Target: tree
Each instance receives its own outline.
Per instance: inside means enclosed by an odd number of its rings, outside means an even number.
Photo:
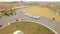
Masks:
[[[9,16],[9,15],[6,11],[4,14],[8,16]]]

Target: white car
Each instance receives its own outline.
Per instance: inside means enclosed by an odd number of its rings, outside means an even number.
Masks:
[[[37,16],[30,14],[27,13],[24,15],[35,19],[39,19],[40,17],[41,16]]]

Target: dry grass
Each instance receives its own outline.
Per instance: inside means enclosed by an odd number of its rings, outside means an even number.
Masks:
[[[14,3],[4,2],[0,2],[0,6],[4,6],[4,7],[9,6],[13,6],[18,3]]]
[[[12,24],[11,25],[4,28],[0,30],[0,34],[12,34],[14,31],[19,30],[23,31],[24,33],[25,34],[56,34],[54,33],[49,29],[39,24],[38,24],[31,22],[17,22]]]
[[[0,2],[0,6],[8,7],[9,6],[26,6],[26,4],[25,3],[21,3],[15,2],[17,3],[5,2]]]
[[[57,22],[58,20],[60,23],[60,14],[56,16],[56,12],[48,8],[37,6],[33,6],[29,8],[26,8],[26,13],[27,13],[40,16],[46,17],[50,19],[55,18]]]

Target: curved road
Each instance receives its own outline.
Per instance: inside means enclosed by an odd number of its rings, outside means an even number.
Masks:
[[[25,16],[24,14],[26,13],[24,11],[26,10],[22,9],[24,8],[20,9],[16,11],[16,15],[11,16],[7,17],[9,16],[2,16],[4,17],[0,18],[0,22],[4,25],[8,25],[9,22],[16,21],[16,19],[20,20],[23,19],[25,21],[32,21],[43,25],[51,29],[51,30],[55,30],[53,31],[57,34],[60,34],[60,21],[59,23],[57,22],[44,17],[40,17],[40,19],[36,19],[38,20]],[[57,32],[58,33],[56,33],[56,32]]]

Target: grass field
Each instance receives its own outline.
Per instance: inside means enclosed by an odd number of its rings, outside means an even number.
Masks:
[[[3,6],[3,7],[9,7],[9,6],[26,6],[27,4],[24,3],[16,2],[13,3],[13,2],[0,2],[0,6]],[[29,5],[29,4],[28,5]]]
[[[57,20],[55,21],[60,21],[60,13],[57,17],[56,14],[56,12],[48,8],[37,6],[33,6],[29,8],[26,8],[26,13],[27,13],[40,16],[46,17],[50,19],[55,18]]]
[[[19,3],[15,3],[7,2],[0,2],[0,6],[5,6],[3,7],[12,6],[17,5]]]
[[[20,31],[24,32],[24,34],[56,34],[54,33],[49,29],[39,24],[32,22],[17,22],[10,25],[11,26],[6,26],[6,27],[0,30],[0,34],[11,34],[17,30],[22,30]]]

